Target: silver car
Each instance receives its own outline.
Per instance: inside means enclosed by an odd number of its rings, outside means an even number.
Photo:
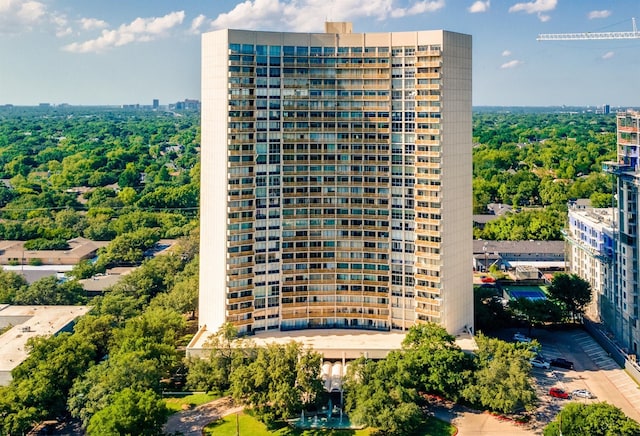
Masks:
[[[583,389],[578,389],[580,390],[575,390],[572,392],[572,396],[575,397],[590,399],[595,398],[595,397],[589,390]]]
[[[534,357],[536,358],[531,359],[530,362],[533,367],[548,369],[550,368],[550,362],[546,361],[539,357]]]

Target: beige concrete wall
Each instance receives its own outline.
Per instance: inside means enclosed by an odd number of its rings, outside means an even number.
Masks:
[[[450,333],[460,332],[464,327],[473,325],[472,242],[472,100],[472,45],[471,36],[443,31],[442,130],[441,139],[442,157],[442,272],[443,324]]]
[[[227,156],[227,129],[226,118],[219,115],[227,112],[227,86],[228,34],[226,30],[216,31],[202,35],[202,56],[201,169],[201,198],[207,201],[201,201],[200,264],[199,319],[201,325],[206,324],[213,332],[225,322],[226,282],[226,246],[227,172],[226,168]]]

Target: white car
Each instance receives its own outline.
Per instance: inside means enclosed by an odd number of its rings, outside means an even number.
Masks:
[[[532,339],[518,332],[513,335],[513,339],[518,342],[526,343],[530,343],[532,340]]]
[[[536,358],[531,359],[530,362],[533,367],[548,369],[550,368],[550,362],[546,361],[539,357],[534,357]]]
[[[580,389],[572,392],[572,396],[582,398],[591,399],[596,397],[589,391],[585,389]]]

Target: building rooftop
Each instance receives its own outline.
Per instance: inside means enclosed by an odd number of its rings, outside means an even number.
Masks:
[[[84,315],[91,310],[91,306],[26,306],[0,305],[0,328],[12,327],[6,332],[0,336],[0,386],[8,384],[11,378],[10,372],[27,358],[26,344],[28,339],[37,336],[50,336],[62,331],[76,319]]]
[[[488,253],[511,254],[523,253],[528,254],[538,253],[543,254],[565,254],[565,241],[539,241],[535,240],[519,241],[504,241],[482,240],[473,240],[473,255],[485,253],[484,246]]]
[[[611,227],[614,219],[615,208],[590,208],[586,209],[570,209],[569,211],[571,215],[577,216],[581,217],[584,221],[588,221],[595,227]]]
[[[399,350],[406,335],[406,332],[383,332],[349,329],[309,329],[305,330],[279,331],[274,330],[246,337],[258,346],[265,346],[272,343],[279,344],[286,344],[293,341],[297,342],[322,354],[325,359],[342,359],[351,360],[363,356],[375,359],[384,358],[390,351]],[[197,355],[200,350],[207,349],[205,345],[208,339],[213,333],[208,331],[204,328],[199,331],[188,347],[190,355]],[[465,333],[456,336],[456,343],[462,350],[470,352],[478,349],[472,335]]]
[[[45,264],[74,264],[95,254],[99,248],[108,245],[109,241],[93,241],[81,237],[68,240],[69,249],[63,250],[25,250],[24,246],[25,241],[8,240],[0,241],[0,259],[7,264],[9,259],[23,259],[23,263],[27,262],[31,259],[39,259]]]

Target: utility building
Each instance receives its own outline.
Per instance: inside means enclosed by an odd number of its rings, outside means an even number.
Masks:
[[[201,187],[200,330],[214,332],[226,321],[235,324],[241,333],[324,328],[357,329],[403,332],[417,322],[437,322],[454,334],[473,327],[472,261],[472,211],[471,36],[439,30],[390,33],[351,33],[351,23],[326,23],[326,33],[288,33],[235,30],[220,30],[202,35],[202,178]]]

